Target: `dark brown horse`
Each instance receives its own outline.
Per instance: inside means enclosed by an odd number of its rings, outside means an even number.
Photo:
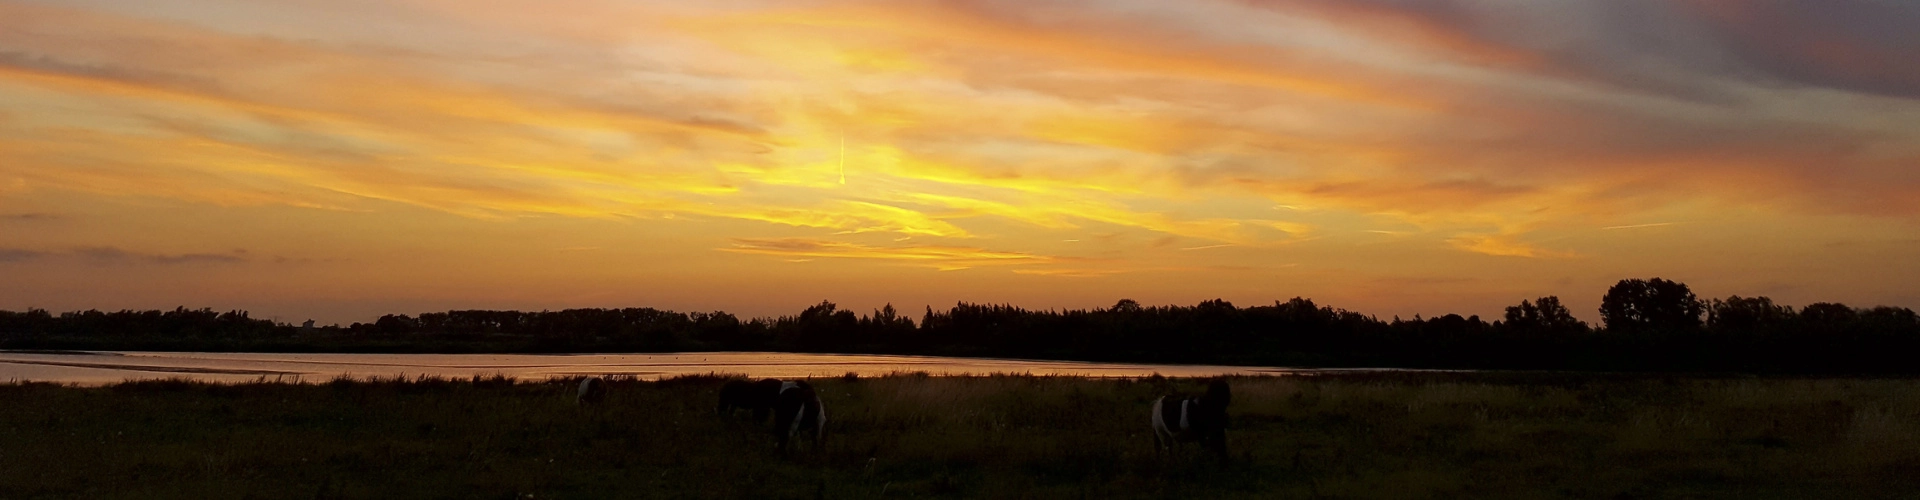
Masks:
[[[1225,431],[1230,424],[1226,409],[1231,401],[1231,391],[1225,380],[1214,380],[1209,386],[1205,395],[1195,398],[1183,397],[1176,395],[1164,396],[1156,400],[1152,409],[1152,426],[1155,438],[1156,452],[1176,452],[1179,442],[1197,441],[1203,449],[1217,453],[1223,458],[1227,457],[1226,438]]]
[[[729,381],[722,387],[716,409],[717,414],[730,416],[738,410],[751,410],[755,423],[764,421],[774,405],[784,385],[782,381],[775,379],[763,379],[757,381],[735,380]]]

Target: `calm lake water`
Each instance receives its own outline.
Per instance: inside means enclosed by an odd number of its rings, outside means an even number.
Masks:
[[[897,372],[926,372],[936,375],[979,375],[1003,373],[1105,377],[1142,377],[1157,374],[1172,377],[1197,377],[1221,375],[1308,374],[1330,370],[1193,365],[1162,365],[908,356],[771,353],[577,354],[289,354],[269,353],[87,352],[0,351],[0,381],[34,381],[97,385],[133,380],[177,378],[221,382],[242,382],[262,379],[321,383],[342,376],[354,378],[412,376],[460,377],[501,375],[530,380],[586,375],[627,375],[645,379],[708,373],[742,374],[752,377],[798,378],[839,376],[850,372],[869,377]]]

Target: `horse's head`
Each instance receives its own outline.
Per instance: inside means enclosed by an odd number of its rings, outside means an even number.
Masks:
[[[1230,405],[1232,397],[1228,383],[1223,379],[1219,379],[1210,383],[1206,394],[1202,399],[1202,403],[1208,406],[1223,409]]]
[[[607,390],[605,381],[600,377],[588,377],[582,381],[577,392],[576,403],[581,404],[595,404],[604,400]]]
[[[716,413],[723,414],[740,405],[740,400],[746,392],[750,390],[751,384],[742,380],[730,380],[723,385],[720,391],[718,402],[716,406]]]
[[[1217,379],[1210,383],[1206,395],[1200,399],[1204,424],[1197,430],[1201,432],[1201,445],[1216,452],[1223,458],[1228,456],[1225,430],[1231,425],[1227,410],[1231,402],[1231,393],[1228,383],[1223,379]]]

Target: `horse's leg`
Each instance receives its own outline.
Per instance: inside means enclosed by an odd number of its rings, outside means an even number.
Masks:
[[[1163,410],[1164,397],[1155,400],[1151,408],[1151,431],[1153,432],[1154,444],[1157,457],[1164,457],[1168,446],[1167,442],[1168,437],[1166,432],[1167,428],[1164,421]]]
[[[1230,460],[1230,454],[1228,449],[1226,436],[1224,429],[1216,431],[1214,438],[1214,442],[1217,453],[1220,455],[1222,462]]]
[[[825,426],[827,422],[827,418],[824,411],[824,407],[816,396],[815,403],[815,413],[814,432],[816,443],[816,452],[824,451],[825,430]]]
[[[822,417],[816,423],[814,431],[815,447],[815,452],[818,453],[824,451],[826,435],[824,427],[825,421],[822,411]]]

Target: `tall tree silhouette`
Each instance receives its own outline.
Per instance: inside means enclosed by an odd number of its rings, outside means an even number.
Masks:
[[[1855,321],[1858,317],[1858,313],[1851,307],[1844,304],[1836,303],[1821,302],[1807,305],[1800,311],[1799,316],[1802,320],[1813,325],[1826,326],[1843,325]]]
[[[1531,302],[1524,300],[1517,306],[1510,306],[1505,309],[1504,322],[1500,325],[1504,330],[1524,334],[1565,334],[1586,332],[1589,328],[1585,323],[1575,318],[1556,296],[1545,296]]]
[[[1679,331],[1700,329],[1704,305],[1685,284],[1656,277],[1650,280],[1629,279],[1620,281],[1609,289],[1603,298],[1600,312],[1605,326],[1608,330],[1629,331],[1662,330]]]
[[[1792,307],[1776,305],[1769,297],[1759,297],[1745,298],[1735,295],[1725,299],[1713,299],[1708,306],[1708,327],[1718,331],[1729,332],[1747,332],[1764,329],[1779,328],[1796,319],[1797,315]]]

